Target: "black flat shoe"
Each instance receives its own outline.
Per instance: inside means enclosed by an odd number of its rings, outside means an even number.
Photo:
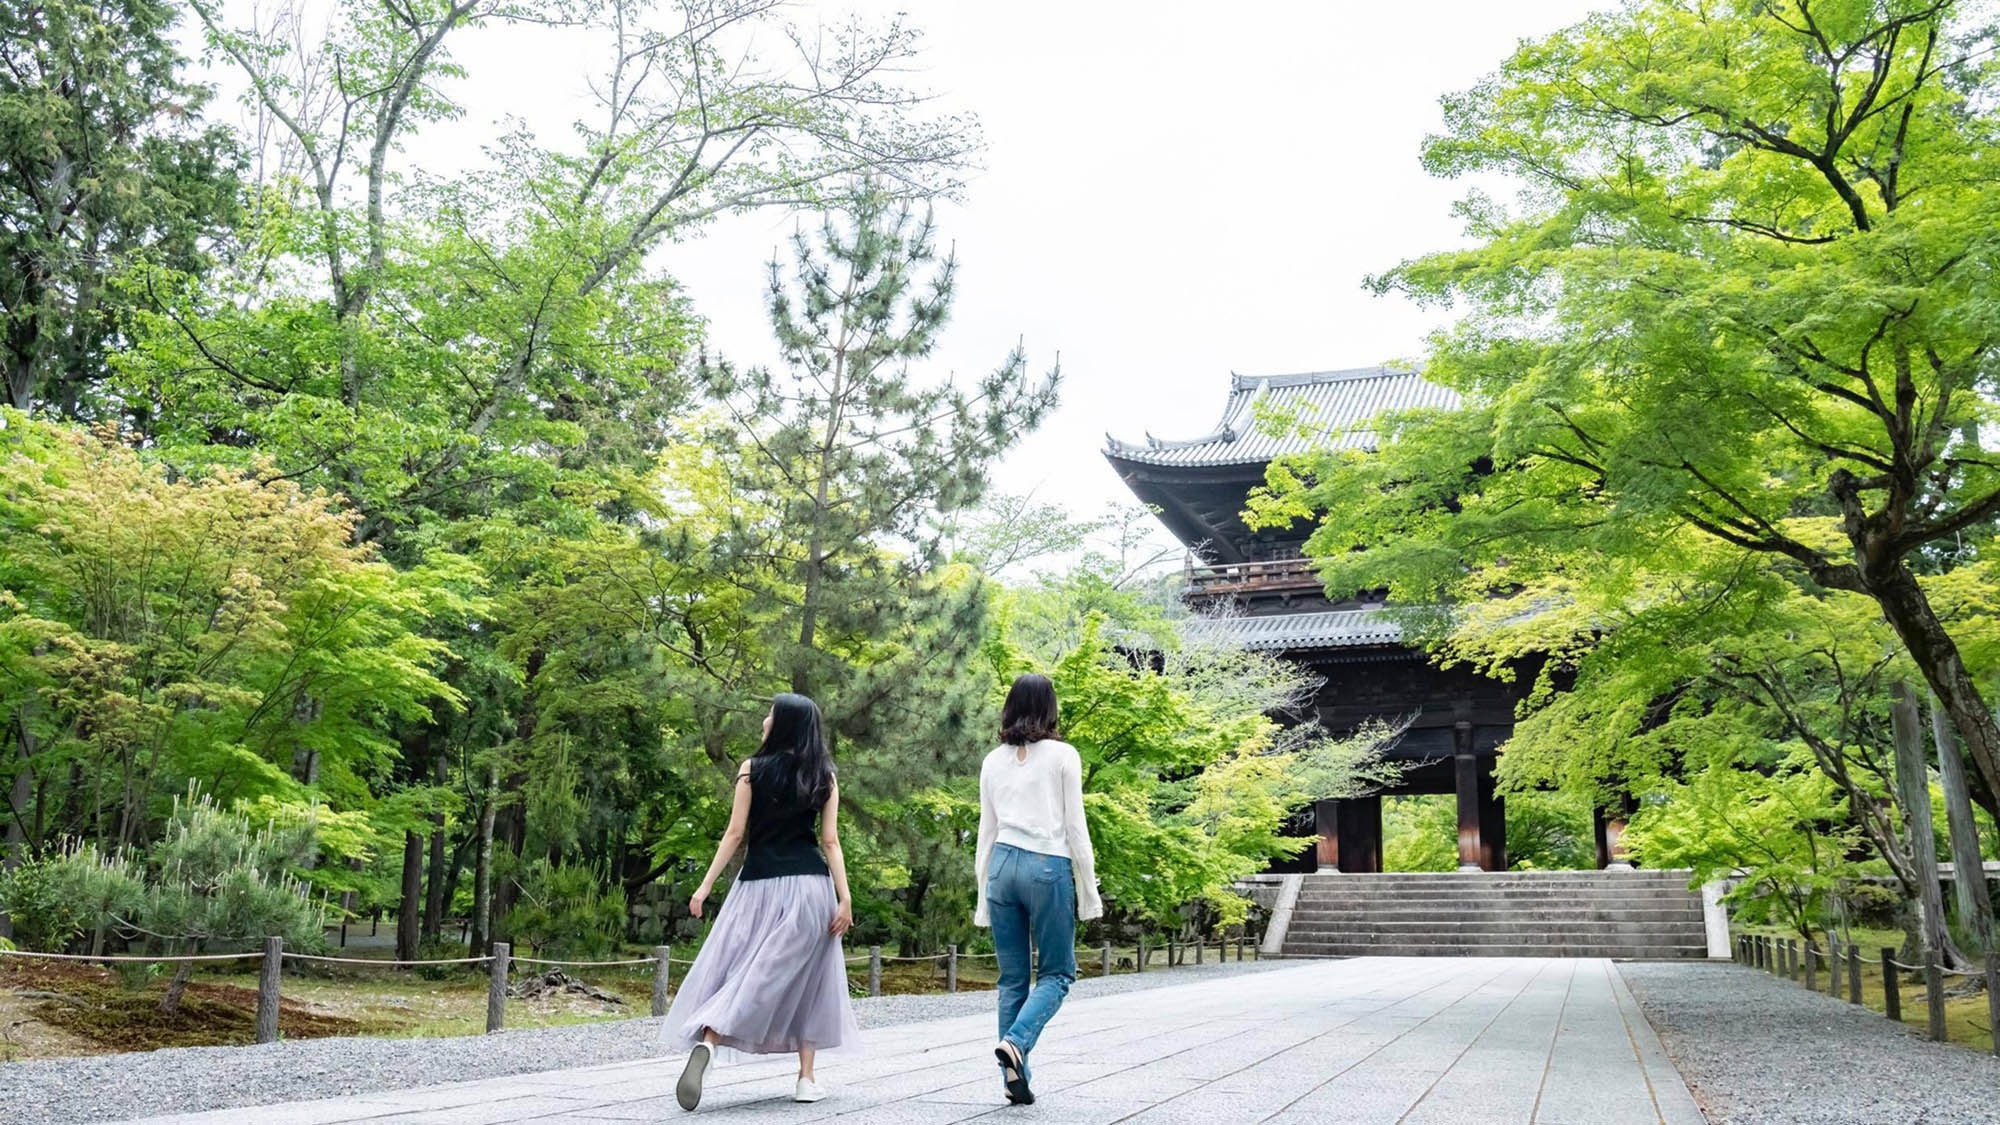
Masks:
[[[1010,1104],[1031,1105],[1036,1101],[1019,1058],[1006,1043],[995,1047],[995,1054],[1003,1071],[1006,1092]]]

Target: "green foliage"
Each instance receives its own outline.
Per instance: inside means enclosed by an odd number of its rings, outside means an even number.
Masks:
[[[1595,868],[1597,858],[1590,801],[1571,794],[1548,792],[1513,792],[1505,796],[1506,842],[1510,869],[1579,870]]]
[[[52,417],[116,420],[127,408],[107,384],[106,356],[121,344],[145,296],[116,287],[111,278],[129,262],[144,260],[197,275],[206,268],[209,240],[235,217],[240,147],[229,131],[200,120],[209,91],[182,78],[185,60],[174,41],[181,5],[155,0],[52,0],[0,7],[0,377],[5,377],[6,405]]]
[[[1383,832],[1384,870],[1394,872],[1436,872],[1455,871],[1458,865],[1456,809],[1454,796],[1446,794],[1383,798]],[[1512,800],[1510,796],[1508,812],[1512,813]]]
[[[811,239],[803,230],[793,237],[794,279],[788,284],[776,261],[771,265],[770,319],[787,371],[739,370],[725,361],[703,362],[701,378],[735,423],[709,435],[736,494],[752,499],[747,515],[732,521],[726,533],[733,552],[775,568],[796,594],[768,644],[789,688],[819,698],[840,734],[873,733],[873,743],[901,734],[888,716],[909,712],[907,691],[936,667],[961,665],[977,648],[983,598],[976,585],[938,571],[939,558],[928,523],[977,502],[998,457],[1036,427],[1056,400],[1057,374],[1031,383],[1025,355],[1018,349],[973,388],[920,380],[909,365],[931,353],[950,315],[957,266],[949,255],[939,260],[933,223],[874,189],[864,189]],[[940,618],[953,620],[950,629],[928,630]],[[909,644],[920,633],[929,644]]]
[[[607,889],[604,871],[586,865],[561,863],[539,858],[526,866],[519,880],[521,899],[505,920],[505,929],[539,955],[544,953],[563,958],[598,958],[615,951],[625,931],[627,902],[622,888],[612,885]]]
[[[417,952],[419,961],[445,961],[459,959],[469,956],[465,943],[453,940],[434,939],[420,943]],[[427,980],[446,980],[464,976],[476,966],[443,964],[416,965],[410,971],[420,978]]]
[[[1694,883],[1743,876],[1727,898],[1749,921],[1772,919],[1807,937],[1825,916],[1830,898],[1853,886],[1862,868],[1850,858],[1861,838],[1858,829],[1844,826],[1845,805],[1832,780],[1809,766],[1787,763],[1772,774],[1717,764],[1682,783],[1663,783],[1629,823],[1624,845],[1647,866],[1692,869]]]
[[[15,938],[24,949],[48,952],[72,951],[76,942],[97,924],[102,914],[90,896],[90,880],[68,856],[52,856],[40,860],[31,859],[11,869],[0,869],[0,912],[9,916]]]
[[[1640,796],[1667,801],[1646,818],[1685,818],[1676,837],[1657,827],[1655,849],[1719,869],[1729,856],[1698,853],[1704,835],[1723,848],[1747,822],[1774,832],[1772,854],[1746,853],[1748,889],[1801,918],[1843,872],[1817,848],[1855,831],[1909,890],[1916,878],[1894,814],[1885,707],[1890,682],[1926,680],[1958,729],[1981,803],[2000,809],[2000,731],[1979,692],[1996,668],[1989,551],[2000,510],[2000,463],[1989,454],[1991,354],[2000,341],[1996,181],[1984,171],[2000,152],[1987,110],[2000,86],[1987,5],[1920,0],[1742,3],[1639,0],[1518,48],[1487,81],[1445,101],[1446,131],[1426,143],[1425,163],[1435,174],[1510,176],[1523,190],[1510,202],[1474,192],[1461,203],[1471,245],[1406,261],[1373,284],[1465,314],[1430,341],[1424,375],[1461,393],[1464,408],[1380,418],[1375,453],[1324,450],[1274,465],[1255,510],[1262,521],[1316,520],[1310,545],[1333,592],[1386,588],[1412,628],[1442,655],[1506,676],[1548,658],[1501,768],[1514,795],[1546,785],[1607,806]],[[1265,420],[1312,433],[1308,417]]]
[[[317,756],[323,790],[350,799],[366,795],[366,777],[393,753],[387,723],[428,717],[433,700],[449,706],[454,696],[434,675],[443,649],[415,632],[464,577],[448,565],[397,572],[350,541],[351,521],[329,501],[288,482],[228,471],[172,476],[131,450],[8,411],[0,423],[0,653],[11,674],[0,681],[0,720],[19,730],[36,790],[52,796],[74,769],[84,784],[40,805],[51,812],[27,846],[37,853],[62,836],[93,841],[106,851],[144,840],[165,798],[194,778],[212,783],[219,799],[299,796],[295,762]]]
[[[1264,519],[1317,518],[1311,546],[1335,591],[1385,587],[1434,638],[1455,623],[1441,607],[1520,595],[1538,599],[1558,659],[1590,636],[1591,622],[1558,609],[1576,587],[1628,604],[1687,595],[1676,581],[1694,555],[1724,544],[1738,572],[1776,571],[1815,594],[1842,592],[1870,602],[1951,713],[1991,807],[2000,796],[2000,730],[1979,694],[1958,624],[1919,588],[1918,576],[1978,557],[2000,510],[2000,463],[1982,451],[2000,320],[1992,278],[2000,259],[2000,188],[1985,170],[2000,152],[1987,107],[2000,87],[1983,6],[1924,0],[1740,3],[1639,0],[1518,48],[1491,79],[1446,101],[1446,131],[1426,145],[1425,164],[1439,175],[1511,175],[1524,187],[1512,206],[1475,192],[1460,205],[1473,245],[1408,261],[1376,280],[1379,288],[1465,309],[1456,326],[1433,337],[1424,373],[1465,395],[1464,410],[1387,418],[1377,455],[1319,452],[1273,470]],[[1599,761],[1568,779],[1573,787],[1600,786],[1623,748],[1605,731],[1578,746]],[[1646,709],[1654,694],[1633,692],[1627,709]]]
[[[207,795],[177,801],[161,838],[148,851],[142,894],[133,917],[120,917],[114,906],[112,920],[129,925],[147,935],[194,950],[213,943],[246,943],[280,935],[292,948],[317,949],[325,923],[324,907],[290,871],[308,859],[314,851],[314,829],[309,821],[258,823],[244,813],[223,808]],[[116,879],[116,864],[104,867]]]
[[[326,918],[323,904],[290,871],[313,855],[313,827],[309,819],[259,820],[243,812],[224,808],[206,795],[176,800],[161,837],[143,859],[132,853],[104,854],[91,844],[78,845],[41,865],[51,898],[60,905],[65,933],[51,932],[46,939],[58,945],[73,941],[85,928],[109,929],[133,941],[157,946],[172,954],[197,954],[216,945],[244,948],[276,935],[292,949],[318,949]],[[161,1007],[175,1011],[192,965],[180,963]]]
[[[362,912],[405,905],[405,886],[478,911],[475,944],[501,927],[532,948],[589,956],[624,937],[626,895],[656,881],[684,891],[727,814],[729,772],[753,745],[765,698],[787,685],[819,696],[834,725],[861,932],[920,951],[968,937],[975,771],[1004,681],[1022,667],[1056,668],[1085,760],[1108,890],[1124,921],[1205,927],[1243,915],[1230,881],[1299,846],[1283,829],[1303,798],[1359,790],[1374,774],[1369,738],[1340,743],[1271,718],[1298,705],[1305,679],[1280,661],[1195,643],[1137,509],[1082,523],[1026,500],[981,508],[993,464],[1052,409],[1057,378],[1033,379],[1019,350],[963,386],[922,372],[949,318],[957,273],[921,204],[956,187],[977,138],[970,121],[934,115],[902,78],[917,38],[903,23],[832,28],[797,60],[771,57],[763,7],[610,3],[547,12],[481,4],[333,5],[324,38],[298,35],[297,15],[191,4],[65,2],[0,12],[0,259],[0,356],[14,409],[0,415],[0,784],[25,781],[23,865],[0,889],[36,943],[74,947],[100,931],[181,951],[282,933],[296,946],[317,937],[315,891]],[[463,116],[451,93],[465,39],[511,19],[582,24],[615,46],[599,76],[606,111],[562,138],[496,137],[489,167],[444,183],[411,164],[427,132]],[[700,320],[654,252],[721,214],[770,204],[826,207],[772,273],[770,313],[782,364],[748,372],[703,356]],[[254,138],[208,126],[173,41],[184,11],[261,126]],[[1007,592],[991,576],[1059,564],[1083,560]],[[117,423],[89,435],[42,416]],[[193,781],[213,800],[170,802]]]
[[[1505,795],[1506,839],[1509,867],[1515,870],[1578,870],[1594,868],[1596,860],[1590,802],[1576,795],[1551,792],[1514,792]],[[1456,798],[1449,793],[1383,798],[1383,842],[1385,871],[1454,872],[1458,867]]]

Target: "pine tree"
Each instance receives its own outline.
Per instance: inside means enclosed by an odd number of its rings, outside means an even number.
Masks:
[[[785,685],[820,701],[851,765],[880,764],[876,796],[908,790],[981,740],[962,729],[986,702],[978,676],[961,675],[984,635],[985,595],[974,575],[942,566],[938,519],[979,502],[997,458],[1042,421],[1057,399],[1058,371],[1034,381],[1019,346],[973,388],[919,376],[912,367],[931,355],[950,316],[957,268],[954,256],[939,251],[932,216],[864,187],[841,214],[829,215],[815,235],[794,234],[790,277],[778,260],[771,263],[769,312],[784,369],[749,368],[703,359],[699,373],[731,421],[714,439],[748,513],[724,533],[738,565],[779,571],[770,588],[790,600],[770,644]]]
[[[210,91],[181,77],[186,60],[173,41],[179,6],[150,0],[59,0],[0,8],[0,246],[0,371],[9,405],[34,413],[85,419],[117,417],[122,403],[106,388],[106,356],[120,344],[138,302],[112,281],[123,266],[144,259],[196,274],[205,267],[205,242],[234,216],[240,153],[227,129],[202,123],[200,113]]]

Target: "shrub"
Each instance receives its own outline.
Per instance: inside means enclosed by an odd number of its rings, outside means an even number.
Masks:
[[[416,956],[419,961],[442,960],[464,958],[469,955],[466,944],[453,940],[433,939],[420,943]],[[476,967],[471,965],[458,964],[454,965],[418,965],[411,970],[418,978],[429,980],[446,980],[463,974]]]
[[[170,956],[196,954],[220,945],[247,946],[269,936],[281,936],[292,949],[316,949],[322,938],[324,907],[287,869],[312,853],[312,824],[259,823],[244,812],[223,808],[207,797],[177,800],[165,832],[143,864],[130,855],[106,856],[87,844],[49,862],[57,900],[88,912],[68,938],[99,924],[160,944]],[[193,965],[179,961],[160,1006],[166,1012],[177,1010]]]
[[[622,888],[609,880],[606,872],[588,865],[553,864],[544,858],[528,864],[519,879],[520,902],[506,915],[505,930],[536,953],[578,959],[604,956],[616,949],[624,933],[628,905]]]
[[[88,888],[81,874],[62,855],[40,860],[30,860],[10,870],[0,871],[0,910],[11,918],[15,939],[23,949],[47,952],[69,952],[82,936],[96,925],[100,915],[89,899]]]

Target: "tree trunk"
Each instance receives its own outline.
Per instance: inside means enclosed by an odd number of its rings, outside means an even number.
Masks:
[[[1973,794],[1991,815],[2000,822],[2000,727],[1962,663],[1956,644],[1937,617],[1914,574],[1899,561],[1879,582],[1869,583],[1871,593],[1937,697],[1965,745],[1975,768]]]
[[[495,840],[497,849],[510,859],[510,870],[517,874],[521,870],[526,838],[526,813],[519,801],[510,801],[496,816]],[[492,939],[500,940],[508,936],[499,929],[506,921],[519,893],[518,880],[512,877],[494,879],[490,922]],[[519,791],[525,781],[523,774],[511,773],[504,776],[499,792],[501,796]]]
[[[922,926],[924,905],[930,886],[930,880],[926,877],[912,878],[906,892],[905,902],[907,915],[910,921],[910,928],[899,941],[899,956],[910,957],[920,956],[923,952],[919,947],[919,930]]]
[[[1933,697],[1931,712],[1933,734],[1947,815],[1950,850],[1954,866],[1954,897],[1960,924],[1984,953],[2000,947],[1996,946],[1993,910],[1985,879],[1982,854],[1964,766],[1952,727]]]
[[[444,884],[441,900],[444,905],[445,915],[440,924],[440,937],[443,933],[443,922],[449,920],[448,915],[457,893],[466,864],[473,855],[479,841],[476,820],[474,829],[452,847],[446,864]]]
[[[176,969],[159,1004],[159,1011],[168,1014],[174,1014],[179,1010],[185,990],[194,967],[194,962],[190,961],[176,962]]]
[[[1896,791],[1912,861],[1917,877],[1917,911],[1926,951],[1936,951],[1949,968],[1965,965],[1964,957],[1956,948],[1945,925],[1928,775],[1916,704],[1906,684],[1898,683],[1892,687],[1891,723],[1896,765]]]
[[[407,961],[416,959],[419,945],[424,851],[424,840],[422,835],[414,831],[406,831],[402,872],[401,899],[397,922],[396,955],[398,960]]]
[[[498,769],[496,765],[489,767],[485,798],[480,812],[475,869],[475,880],[469,949],[471,956],[483,956],[488,952],[491,940],[492,893],[492,868],[495,824],[498,795]]]
[[[523,663],[522,698],[516,721],[514,744],[524,752],[532,744],[538,724],[536,701],[537,679],[546,659],[546,651],[538,648],[529,651]],[[526,812],[522,801],[509,801],[503,817],[497,820],[495,836],[517,860],[523,855],[526,841]],[[498,926],[503,923],[511,909],[517,890],[515,880],[499,880],[493,887],[489,921],[489,940],[499,939]],[[526,783],[526,775],[517,769],[506,774],[499,793],[517,794]]]
[[[28,848],[26,826],[32,801],[32,739],[21,716],[17,715],[14,722],[18,759],[15,764],[10,788],[9,813],[6,827],[4,856],[0,856],[0,870],[11,870],[26,861]],[[10,915],[0,908],[0,938],[12,938],[13,930]]]
[[[446,841],[443,814],[435,814],[432,819],[433,827],[429,839],[429,862],[426,880],[424,911],[421,928],[421,938],[426,941],[436,941],[441,937],[445,898]]]

